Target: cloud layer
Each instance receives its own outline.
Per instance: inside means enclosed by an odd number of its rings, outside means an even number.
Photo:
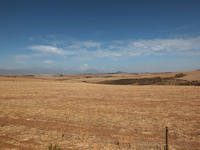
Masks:
[[[16,62],[21,63],[25,60],[29,58],[47,57],[49,56],[60,57],[70,59],[74,59],[78,61],[85,60],[96,60],[101,59],[118,60],[136,57],[152,55],[200,55],[200,37],[190,38],[162,39],[140,40],[126,40],[106,42],[86,41],[81,41],[69,39],[67,41],[61,40],[50,41],[46,40],[45,43],[48,43],[48,45],[42,44],[44,45],[33,45],[26,48],[31,51],[29,55],[14,55],[12,56]],[[54,46],[58,44],[60,46]]]

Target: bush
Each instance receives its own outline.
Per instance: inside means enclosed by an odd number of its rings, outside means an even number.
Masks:
[[[177,78],[180,78],[186,75],[187,74],[180,73],[178,74],[177,74],[173,77]]]
[[[56,143],[54,146],[51,144],[50,143],[49,150],[61,150],[61,149]]]

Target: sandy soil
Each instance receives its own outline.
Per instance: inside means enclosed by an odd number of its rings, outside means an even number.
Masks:
[[[182,150],[189,149],[193,150],[200,149],[200,86],[171,86],[153,85],[143,86],[121,85],[113,85],[93,84],[82,82],[83,81],[93,82],[109,79],[101,77],[109,75],[64,75],[64,77],[53,77],[49,75],[44,76],[40,75],[33,77],[26,77],[22,76],[10,77],[0,76],[0,149],[5,150],[9,149],[38,150],[47,150],[49,145],[57,143],[63,150],[68,150],[101,149],[105,150],[130,149],[134,150],[143,149],[159,149],[163,150],[165,145],[165,127],[167,126],[169,130],[168,136],[169,140],[169,149],[174,150],[178,149]],[[108,78],[130,78],[130,76],[134,78],[139,75],[126,74],[114,75]],[[142,74],[145,76],[156,76],[159,74]],[[175,74],[162,74],[163,78]],[[85,78],[88,76],[92,76],[92,78]]]

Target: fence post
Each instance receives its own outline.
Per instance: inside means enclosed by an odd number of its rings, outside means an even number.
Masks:
[[[166,149],[164,150],[168,150],[168,128],[166,126]]]

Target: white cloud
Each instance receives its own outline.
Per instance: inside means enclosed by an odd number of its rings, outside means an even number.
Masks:
[[[89,64],[84,64],[84,65],[79,67],[79,70],[84,71],[90,69],[88,65]]]
[[[53,46],[55,46],[64,44],[66,43],[62,40],[49,40],[41,38],[40,38],[44,43],[45,44],[49,44]]]
[[[188,29],[193,27],[194,26],[196,25],[194,24],[190,24],[182,26],[181,26],[174,28],[160,31],[157,32],[171,32],[175,31]]]
[[[52,41],[51,43],[54,47],[55,46],[59,45],[64,44],[64,41],[60,40],[54,40],[56,41]]]
[[[95,47],[100,47],[101,45],[101,43],[97,42],[85,41],[86,42],[82,42],[82,45],[86,47],[86,48]]]
[[[54,61],[48,60],[44,61],[45,64],[50,64],[54,63]]]
[[[72,40],[71,43],[73,44],[68,47],[69,49],[73,49],[88,48],[100,48],[100,47],[102,44],[98,42],[88,41],[78,41]]]
[[[31,38],[27,38],[32,41],[34,40],[34,39],[30,37]]]
[[[54,56],[65,57],[67,55],[75,55],[76,53],[77,52],[64,50],[63,49],[51,46],[40,45],[36,45],[34,46],[29,46],[28,49],[35,51],[37,51],[43,54],[43,55],[50,56]]]
[[[198,54],[198,51],[200,51],[200,37],[196,37],[198,38],[186,39],[158,39],[148,40],[144,40],[130,41],[126,43],[128,44],[122,47],[124,48],[126,53],[135,54],[139,54],[135,56],[146,55],[152,54],[150,55],[156,55],[161,53],[166,54],[172,54],[179,55],[181,51],[182,55],[188,55],[188,51],[191,51],[191,54]]]
[[[27,59],[31,57],[28,55],[12,55],[12,56],[15,62],[16,61],[18,63],[26,63],[22,60]]]
[[[29,46],[28,49],[35,51],[41,52],[47,55],[49,55],[52,56],[50,55],[63,56],[64,58],[65,54],[65,51],[56,47],[48,46],[41,45],[38,45],[34,46]]]
[[[37,45],[29,46],[27,49],[38,53],[32,53],[28,55],[13,55],[14,60],[19,63],[23,63],[23,60],[30,58],[44,57],[51,56],[57,57],[68,58],[68,60],[72,59],[76,59],[76,61],[83,60],[109,59],[114,60],[123,59],[148,55],[200,55],[200,36],[193,38],[185,38],[163,39],[139,40],[126,40],[106,42],[103,43],[90,41],[82,41],[70,40],[69,45],[64,48],[60,48],[55,46],[41,45]],[[80,69],[83,69],[89,66],[80,66]],[[50,63],[49,61],[45,63]]]

